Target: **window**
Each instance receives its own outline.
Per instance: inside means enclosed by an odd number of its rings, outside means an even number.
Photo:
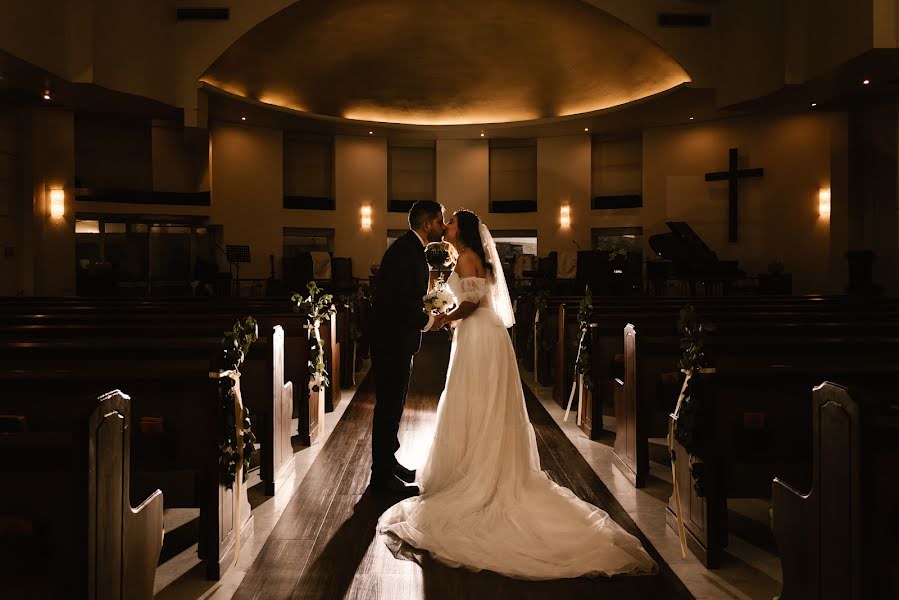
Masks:
[[[594,136],[592,147],[592,209],[603,209],[638,208],[642,206],[642,137],[635,137],[620,139],[604,139]]]
[[[436,195],[436,154],[434,142],[429,142],[419,146],[403,145],[391,145],[388,150],[388,193],[389,197],[388,212],[407,212],[415,201],[424,200],[434,200]]]
[[[283,152],[284,160],[284,208],[331,210],[335,209],[333,186],[333,141],[329,139],[322,139],[285,136]]]
[[[536,212],[537,186],[536,182],[537,164],[536,140],[517,140],[491,140],[489,152],[489,186],[490,212]]]
[[[197,283],[212,283],[218,273],[217,250],[222,228],[202,225],[188,220],[179,222],[179,217],[155,217],[139,215],[86,215],[76,219],[76,268],[78,293],[82,295],[187,295],[195,293],[194,288]]]

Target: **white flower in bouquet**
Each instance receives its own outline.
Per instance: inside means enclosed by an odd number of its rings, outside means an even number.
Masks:
[[[438,313],[445,312],[454,304],[454,297],[446,288],[445,283],[441,275],[437,280],[432,290],[423,297],[424,309],[429,313]]]

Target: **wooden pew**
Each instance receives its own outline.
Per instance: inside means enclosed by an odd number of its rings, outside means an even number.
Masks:
[[[813,435],[811,484],[808,493],[801,493],[778,477],[773,482],[773,526],[783,568],[782,600],[836,598],[850,599],[899,597],[899,578],[895,571],[899,501],[899,482],[895,477],[899,463],[899,398],[893,396],[894,407],[888,406],[887,398],[865,398],[861,393],[830,382],[824,382],[813,390],[811,411]]]
[[[130,398],[117,390],[90,401],[75,399],[69,428],[60,427],[58,431],[31,430],[26,418],[22,432],[0,434],[0,445],[4,458],[0,466],[5,491],[0,496],[0,515],[15,515],[34,528],[30,536],[15,536],[4,539],[4,545],[24,554],[11,563],[2,565],[4,594],[8,597],[39,597],[149,599],[153,598],[154,578],[163,538],[163,495],[157,489],[135,509],[130,504]],[[41,547],[42,552],[35,556],[28,553]]]
[[[822,370],[831,371],[836,379],[863,384],[871,395],[893,394],[899,366],[889,361],[876,365],[862,357],[854,360],[850,351],[841,359],[822,366],[820,362],[799,367],[733,365],[701,378],[695,385],[696,392],[702,399],[705,415],[700,431],[705,447],[701,470],[704,476],[701,494],[696,491],[691,473],[692,464],[684,448],[675,442],[674,449],[677,459],[675,468],[688,548],[709,568],[719,568],[722,548],[727,544],[727,499],[741,497],[770,499],[774,477],[786,478],[805,488],[811,465],[812,390]],[[668,508],[668,524],[676,531],[675,500],[673,493]],[[763,415],[764,427],[758,428],[759,414]]]
[[[131,346],[136,346],[138,354],[142,353],[141,348],[157,348],[162,354],[175,352],[176,343],[180,357],[200,359],[196,364],[208,359],[218,344],[218,339],[209,336],[223,329],[218,318],[206,323],[193,320],[183,325],[169,321],[161,323],[154,319],[141,324],[132,319],[125,323],[99,321],[87,323],[82,319],[77,324],[52,326],[43,325],[27,328],[20,334],[18,329],[0,328],[0,340],[25,337],[32,339],[31,343],[14,343],[10,346],[0,346],[0,351],[13,363],[44,346],[49,353],[53,344],[66,342],[71,352],[78,351],[83,340],[91,340],[91,346],[98,348],[105,343],[112,353],[118,349],[127,353],[135,351]],[[244,403],[250,410],[257,438],[261,444],[260,461],[260,473],[267,495],[274,495],[291,474],[293,461],[291,440],[293,403],[293,382],[284,382],[285,336],[281,325],[275,325],[268,336],[264,330],[260,331],[260,338],[249,351],[242,373]],[[301,353],[304,345],[294,336],[292,351]]]
[[[168,335],[199,335],[220,336],[224,326],[234,321],[236,315],[247,314],[246,307],[216,304],[208,305],[193,302],[183,305],[173,300],[165,302],[108,304],[113,307],[100,310],[87,304],[74,311],[65,308],[58,312],[8,314],[0,328],[0,336],[22,341],[33,339],[54,339],[58,337],[77,337],[79,330],[96,324],[115,325],[122,331],[122,335],[143,336],[156,332]],[[277,304],[275,313],[254,312],[261,331],[271,330],[275,325],[282,325],[285,331],[285,378],[295,383],[294,392],[294,415],[298,417],[298,433],[302,444],[311,445],[318,437],[320,430],[320,402],[323,394],[310,395],[307,383],[309,379],[309,341],[305,315],[284,311],[282,302]],[[329,325],[321,328],[326,347],[326,366],[336,362],[328,350],[339,351],[339,347],[330,345]]]
[[[132,390],[132,428],[135,433],[131,452],[132,462],[131,495],[141,497],[149,490],[160,488],[165,492],[167,506],[198,506],[200,510],[200,534],[198,551],[208,578],[217,580],[232,564],[237,545],[236,530],[245,535],[252,530],[252,515],[244,487],[237,498],[234,490],[228,489],[220,481],[219,450],[221,419],[218,380],[225,374],[210,371],[208,357],[189,357],[176,347],[176,360],[161,358],[165,350],[171,351],[171,340],[142,340],[144,354],[118,346],[101,348],[92,354],[90,344],[64,344],[32,352],[30,357],[6,362],[11,368],[0,373],[0,384],[4,388],[3,412],[26,415],[39,429],[51,431],[66,423],[75,407],[65,400],[73,395],[89,393],[114,381]],[[141,424],[147,416],[165,423],[161,431],[146,430]]]
[[[580,323],[578,319],[580,308],[580,299],[576,302],[559,304],[558,311],[556,340],[554,349],[555,359],[553,374],[553,397],[561,407],[566,408],[572,386],[582,386],[581,381],[575,378],[575,364],[577,357],[581,335]],[[581,429],[592,439],[593,417],[593,392],[582,389],[574,395],[571,408],[580,412],[582,417],[580,425]],[[579,405],[582,400],[586,406]]]
[[[828,329],[836,336],[842,335],[848,326],[874,323],[895,328],[899,322],[899,314],[890,303],[876,303],[863,309],[852,303],[835,303],[831,309],[817,302],[792,305],[760,306],[738,305],[732,302],[721,305],[709,303],[698,312],[709,321],[722,327],[729,323],[734,335],[753,331],[758,324],[781,323],[785,333],[804,335],[803,330],[813,328],[819,331]],[[632,322],[645,333],[679,337],[676,328],[680,307],[674,305],[643,311],[621,307],[611,311],[594,303],[592,334],[592,370],[595,387],[592,396],[592,420],[595,424],[588,434],[593,439],[597,439],[602,428],[602,416],[605,408],[614,406],[612,392],[615,373],[621,372],[624,350],[622,332],[624,326]],[[678,348],[679,341],[672,339],[673,348]],[[675,357],[670,364],[672,369],[676,363]]]
[[[341,395],[341,347],[339,342],[338,331],[339,315],[335,314],[321,323],[320,332],[325,353],[325,367],[329,373],[330,386],[325,388],[324,399],[325,412],[332,412],[339,403]]]
[[[595,319],[600,326],[619,331],[636,314],[645,314],[650,318],[671,313],[670,323],[676,323],[678,311],[688,303],[703,309],[724,310],[731,313],[748,310],[761,310],[765,312],[781,312],[785,316],[797,312],[801,314],[812,311],[850,315],[860,307],[859,302],[843,296],[793,296],[702,298],[630,297],[626,299],[615,297],[594,297]],[[534,355],[524,360],[525,368],[535,365],[538,384],[552,385],[554,398],[563,406],[567,404],[568,392],[573,384],[571,377],[574,356],[569,356],[575,347],[578,335],[577,308],[582,297],[559,295],[549,298],[541,319],[549,317],[553,322],[553,329],[542,328],[542,335],[537,333],[538,328],[534,326],[534,299],[526,296],[516,302],[518,327],[517,335],[526,330],[534,332],[535,346]],[[601,426],[602,406],[609,406],[611,399],[609,387],[598,390],[592,414],[582,419],[582,427],[591,438],[595,437],[592,427],[594,420]],[[894,302],[880,301],[862,305],[887,314],[899,315],[899,306]],[[611,356],[622,354],[620,340]],[[603,365],[603,376],[611,372],[609,365]]]
[[[624,360],[623,395],[615,406],[616,430],[614,449],[615,465],[637,487],[645,486],[649,470],[649,438],[666,436],[668,415],[674,410],[682,378],[676,368],[681,353],[679,335],[660,335],[652,330],[638,335],[636,328],[630,324],[624,328]],[[887,353],[899,350],[897,338],[876,339],[851,325],[836,329],[811,325],[794,332],[802,337],[784,337],[785,324],[776,323],[761,324],[721,324],[722,329],[706,342],[709,355],[716,364],[741,368],[740,361],[763,368],[775,364],[791,367],[803,366],[811,377],[810,384],[827,374],[831,362],[846,359],[853,365],[858,357],[866,357],[874,364],[884,363],[880,350]],[[884,325],[877,330],[884,335],[899,333],[899,327]],[[819,372],[809,362],[812,356],[822,361]]]
[[[564,365],[559,364],[560,333],[559,320],[560,311],[566,311],[568,307],[573,307],[573,313],[576,319],[577,313],[577,307],[580,301],[580,297],[574,296],[557,296],[549,299],[545,308],[539,316],[543,326],[538,328],[534,323],[534,346],[535,352],[534,365],[537,382],[544,386],[551,386],[555,388],[557,379],[564,379]],[[558,394],[554,390],[554,398]]]

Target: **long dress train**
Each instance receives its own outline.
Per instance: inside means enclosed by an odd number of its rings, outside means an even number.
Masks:
[[[399,502],[382,515],[378,525],[393,553],[417,560],[423,550],[445,565],[491,571],[521,579],[554,579],[584,576],[655,573],[657,567],[638,539],[623,530],[605,511],[579,499],[575,494],[551,481],[540,468],[535,433],[529,420],[514,352],[507,330],[490,305],[484,278],[461,278],[453,272],[447,283],[458,301],[480,302],[479,308],[457,325],[451,351],[446,385],[439,402],[434,443],[420,476],[421,496]]]

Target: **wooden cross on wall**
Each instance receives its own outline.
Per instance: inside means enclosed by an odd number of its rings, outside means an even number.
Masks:
[[[738,238],[738,178],[761,177],[763,174],[763,168],[743,169],[738,169],[738,152],[736,147],[729,150],[729,164],[728,171],[705,173],[705,181],[717,181],[728,180],[728,211],[729,215],[728,222],[729,242],[736,242]]]

